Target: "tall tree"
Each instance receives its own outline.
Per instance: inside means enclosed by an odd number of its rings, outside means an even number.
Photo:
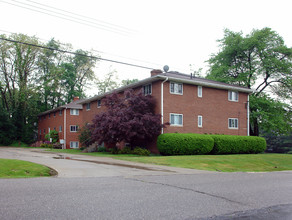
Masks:
[[[118,78],[116,74],[117,73],[116,70],[110,70],[104,77],[103,79],[99,78],[97,78],[96,83],[97,89],[98,87],[98,92],[99,94],[103,94],[110,91],[115,89],[119,87]]]
[[[264,28],[260,30],[253,30],[250,35],[245,36],[241,33],[237,33],[226,29],[224,33],[224,38],[219,40],[220,46],[220,50],[217,54],[213,54],[209,60],[210,68],[207,78],[215,80],[244,86],[254,89],[253,100],[251,107],[251,132],[252,135],[259,135],[259,129],[270,130],[277,130],[278,123],[271,127],[266,125],[261,119],[266,113],[273,108],[266,108],[254,105],[257,103],[268,104],[266,103],[274,104],[271,100],[265,93],[284,99],[287,98],[292,99],[286,95],[292,92],[292,49],[285,46],[283,39],[274,31],[269,28]],[[282,132],[289,132],[291,128],[291,120],[286,116],[290,114],[283,114],[285,124],[281,124],[282,128]],[[282,106],[283,111],[291,111],[284,103]],[[260,108],[262,113],[261,118],[258,114]]]
[[[38,58],[40,49],[39,48],[24,44],[11,42],[2,40],[0,43],[1,54],[0,67],[0,77],[1,81],[0,88],[2,98],[4,101],[4,108],[9,115],[11,115],[14,125],[16,128],[16,138],[20,139],[24,136],[27,131],[26,126],[28,123],[28,119],[31,115],[28,111],[29,104],[28,102],[30,94],[29,93],[29,89],[33,84],[32,80],[33,74],[37,67],[36,62]],[[21,34],[12,34],[9,39],[15,41],[27,43],[32,44],[39,44],[38,40],[34,37],[29,37],[25,35]],[[3,34],[2,37],[7,38]]]
[[[58,52],[58,50],[65,50],[71,47],[68,45],[63,46],[61,43],[53,39],[44,45],[35,37],[31,37],[21,34],[13,34],[9,36],[1,35],[0,46],[0,92],[1,100],[0,107],[3,124],[13,124],[6,127],[11,129],[14,139],[30,142],[34,139],[36,130],[37,114],[41,112],[55,107],[72,100],[74,96],[84,96],[84,89],[88,82],[94,78],[94,74],[93,69],[97,60],[91,57],[90,53],[78,49],[74,55]],[[34,45],[44,46],[49,47],[44,49]],[[4,131],[0,130],[1,134]]]
[[[96,59],[91,57],[89,52],[88,52],[81,50],[76,50],[75,52],[76,54],[72,57],[65,63],[62,64],[63,71],[63,75],[61,79],[62,80],[62,84],[66,89],[66,101],[68,102],[72,101],[73,97],[75,96],[79,96],[80,98],[85,96],[84,92],[85,86],[89,81],[94,81],[95,77],[93,69],[95,67]]]

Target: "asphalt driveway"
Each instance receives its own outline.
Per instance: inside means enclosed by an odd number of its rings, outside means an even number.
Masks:
[[[25,160],[43,164],[56,169],[59,174],[57,178],[49,177],[22,179],[0,179],[0,219],[102,219],[163,219],[167,220],[174,219],[208,219],[212,220],[239,219],[272,220],[276,219],[285,220],[292,220],[292,172],[288,171],[282,172],[260,173],[225,173],[202,171],[141,164],[115,160],[114,159],[75,155],[48,153],[38,149],[0,148],[0,158],[7,158]],[[66,159],[59,158],[71,157]]]
[[[44,151],[46,149],[28,148],[22,148],[0,147],[0,158],[23,160],[42,164],[54,169],[58,172],[58,177],[98,177],[121,176],[151,175],[162,175],[185,174],[211,173],[208,171],[169,167],[163,166],[144,164],[113,159],[106,157],[99,157],[83,155],[76,155]]]

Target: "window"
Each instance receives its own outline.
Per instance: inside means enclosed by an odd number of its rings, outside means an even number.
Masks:
[[[70,115],[79,115],[79,109],[70,109]]]
[[[170,85],[170,93],[173,94],[181,94],[182,96],[183,92],[183,85],[181,83],[177,83],[171,82]]]
[[[198,96],[198,97],[202,97],[202,86],[198,86],[198,92],[197,90]]]
[[[97,100],[97,107],[100,108],[101,106],[101,100]]]
[[[143,92],[145,96],[147,95],[151,95],[152,93],[152,85],[150,84],[143,86]]]
[[[60,110],[59,113],[59,115],[62,115],[62,110]]]
[[[87,103],[86,105],[86,109],[87,111],[90,110],[90,103]]]
[[[228,121],[228,128],[231,129],[238,129],[238,119],[236,118],[229,118]]]
[[[48,133],[50,133],[50,127],[48,127]]]
[[[202,127],[203,122],[203,118],[200,114],[198,117],[198,127]]]
[[[237,103],[238,99],[238,92],[234,91],[228,91],[228,100],[231,101],[236,101]]]
[[[53,115],[54,115],[55,118],[56,116],[56,112],[55,111]]]
[[[183,124],[183,115],[181,114],[175,114],[171,113],[170,116],[170,124],[173,125],[178,126],[182,126]]]
[[[59,132],[62,132],[62,126],[59,126]]]
[[[70,132],[77,132],[78,130],[78,126],[76,125],[70,125]]]
[[[50,114],[49,112],[48,118],[50,118]]]
[[[79,142],[77,141],[70,141],[70,148],[79,148]]]
[[[56,127],[54,127],[54,131],[56,131]]]

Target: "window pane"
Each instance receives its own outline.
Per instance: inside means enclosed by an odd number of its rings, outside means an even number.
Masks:
[[[174,124],[174,116],[175,115],[171,114],[171,124]]]
[[[181,125],[182,125],[182,115],[178,115],[178,124]]]
[[[182,94],[182,84],[178,84],[178,93]]]
[[[174,93],[174,83],[169,84],[171,85],[171,92]]]
[[[198,86],[198,97],[202,97],[202,86]]]

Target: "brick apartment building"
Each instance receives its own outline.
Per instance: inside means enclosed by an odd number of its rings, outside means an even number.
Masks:
[[[132,84],[113,90],[116,92],[121,93],[127,89],[142,90],[145,95],[152,95],[156,101],[155,113],[161,114],[161,123],[169,122],[170,124],[166,128],[162,129],[161,133],[198,133],[202,134],[206,133],[236,135],[249,135],[249,95],[253,90],[244,87],[228,84],[196,77],[176,72],[170,72],[164,73],[160,70],[153,70],[150,77]],[[91,122],[95,114],[99,113],[106,110],[102,103],[104,98],[112,92],[101,94],[88,99],[82,100],[75,98],[73,102],[39,114],[38,133],[39,140],[44,140],[44,136],[52,129],[59,131],[59,137],[66,148],[76,148],[80,147],[77,130],[86,124]],[[148,147],[154,152],[157,151],[154,139],[153,145]]]

